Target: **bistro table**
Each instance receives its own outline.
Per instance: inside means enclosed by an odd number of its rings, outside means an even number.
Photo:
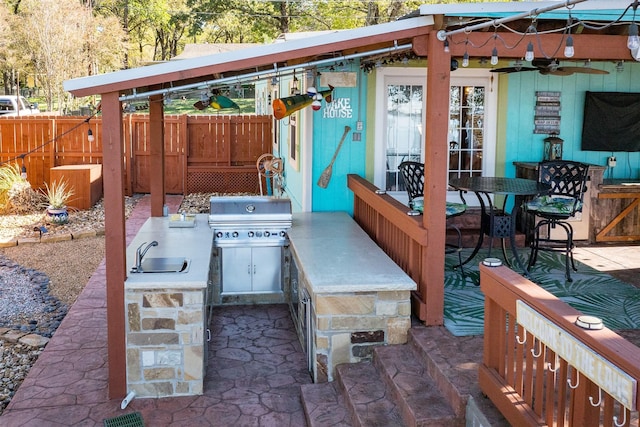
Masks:
[[[451,187],[463,191],[471,191],[475,193],[479,201],[481,209],[481,228],[479,238],[473,251],[469,257],[459,265],[464,265],[473,259],[479,251],[483,244],[485,234],[490,238],[488,256],[490,257],[494,237],[502,239],[502,250],[505,262],[510,266],[506,252],[505,239],[508,238],[514,257],[519,268],[523,271],[525,276],[528,275],[528,269],[522,262],[518,254],[515,242],[516,226],[516,220],[523,197],[529,197],[547,193],[550,189],[550,185],[541,183],[535,180],[519,178],[493,177],[483,177],[476,176],[450,179],[449,183]],[[501,208],[496,207],[491,199],[490,194],[505,195],[504,200]],[[509,196],[513,196],[515,200],[514,206],[510,213],[505,209]]]

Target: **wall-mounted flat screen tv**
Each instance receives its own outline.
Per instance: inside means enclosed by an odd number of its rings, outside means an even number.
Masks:
[[[582,133],[582,151],[604,151],[611,152],[620,151],[625,152],[640,151],[640,93],[608,92],[586,92],[584,108],[584,119]]]

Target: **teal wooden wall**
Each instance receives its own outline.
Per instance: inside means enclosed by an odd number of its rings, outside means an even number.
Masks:
[[[559,136],[564,140],[563,158],[606,166],[606,159],[611,155],[617,156],[617,167],[605,171],[605,178],[640,179],[640,152],[589,152],[581,150],[582,121],[585,91],[640,92],[640,62],[625,62],[623,72],[617,72],[615,63],[599,62],[592,67],[607,70],[609,75],[576,74],[569,76],[546,76],[536,72],[525,72],[499,75],[499,100],[496,165],[496,174],[513,177],[515,173],[514,161],[537,162],[542,160],[544,134],[534,134],[535,91],[561,91],[561,130]],[[368,107],[372,110],[367,112],[367,103],[374,100],[372,81],[376,76],[358,72],[358,86],[353,88],[338,87],[334,89],[333,97],[340,106],[329,118],[325,114],[329,107],[323,102],[322,110],[300,115],[300,127],[313,126],[311,153],[304,151],[310,146],[302,142],[299,157],[299,169],[292,168],[288,155],[288,118],[279,121],[280,139],[278,155],[285,159],[285,178],[287,193],[291,199],[294,211],[301,211],[304,187],[303,170],[307,156],[312,155],[311,205],[313,211],[344,211],[353,213],[353,194],[347,187],[347,173],[371,177],[372,165],[366,162],[372,161],[373,143],[372,121],[374,105]],[[317,184],[318,179],[331,160],[347,124],[351,129],[333,167],[333,172],[328,188],[322,189]],[[358,120],[364,123],[360,141],[354,141],[354,134]],[[280,88],[288,88],[288,83],[282,80]],[[352,71],[358,71],[358,64],[352,64]],[[305,123],[305,118],[310,118],[313,123]],[[566,66],[576,66],[567,61]]]
[[[324,105],[320,111],[314,112],[313,145],[312,211],[346,211],[352,214],[353,208],[353,193],[347,188],[347,174],[356,174],[364,176],[366,167],[366,133],[356,129],[359,116],[365,130],[367,125],[364,110],[360,112],[359,108],[365,108],[367,96],[364,90],[360,90],[356,87],[336,87],[333,92],[335,108],[331,114],[340,117],[325,117],[325,108],[332,108]],[[327,188],[323,189],[316,184],[325,169],[329,164],[345,131],[345,125],[351,128],[334,163],[331,179]],[[358,84],[366,85],[366,82],[361,81],[364,77],[363,73],[358,73]],[[354,133],[360,133],[360,141],[355,140]],[[362,99],[358,100],[361,95]]]
[[[559,76],[542,75],[537,72],[524,72],[501,75],[499,79],[508,79],[506,85],[501,83],[500,104],[507,107],[501,109],[500,125],[504,132],[499,132],[498,149],[498,159],[505,164],[498,164],[497,170],[503,170],[506,176],[515,176],[514,161],[541,161],[543,154],[543,140],[548,135],[534,134],[534,111],[536,91],[561,91],[561,128],[559,137],[563,139],[563,158],[606,166],[608,157],[612,155],[617,156],[617,167],[605,171],[605,178],[636,179],[640,178],[640,153],[613,152],[593,152],[581,150],[582,119],[585,95],[585,91],[640,92],[640,64],[633,61],[624,63],[624,71],[618,72],[614,62],[595,62],[592,67],[607,70],[609,75],[575,74],[563,77]],[[560,65],[576,66],[575,62]]]

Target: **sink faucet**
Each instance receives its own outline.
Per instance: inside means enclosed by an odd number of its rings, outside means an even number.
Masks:
[[[142,266],[141,266],[143,258],[149,249],[154,246],[158,246],[158,242],[154,240],[147,245],[147,242],[142,243],[137,249],[136,251],[135,264],[134,268],[136,272],[142,272]]]

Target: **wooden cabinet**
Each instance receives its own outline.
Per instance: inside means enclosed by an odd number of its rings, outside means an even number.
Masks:
[[[103,193],[102,164],[80,164],[78,165],[69,165],[53,167],[50,171],[50,178],[51,182],[65,180],[74,191],[74,194],[67,206],[79,209],[89,209],[99,200]]]

